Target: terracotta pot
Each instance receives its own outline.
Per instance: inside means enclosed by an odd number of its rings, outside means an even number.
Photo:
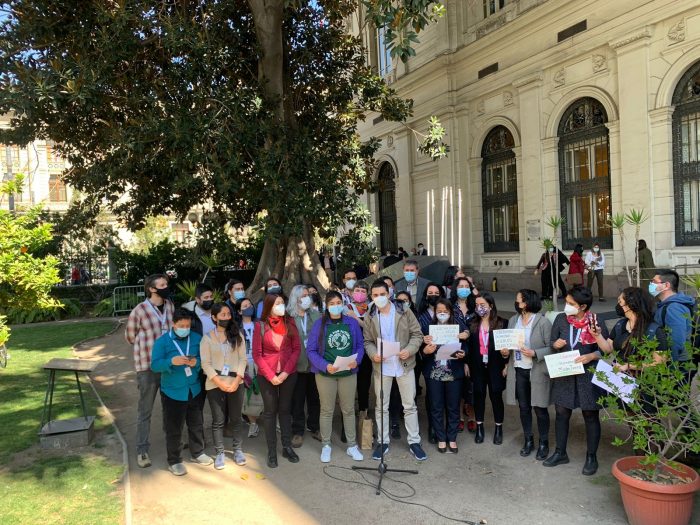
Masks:
[[[684,465],[680,465],[678,469],[669,469],[667,471],[693,480],[689,483],[674,485],[662,485],[636,479],[627,475],[627,471],[640,467],[641,457],[632,456],[619,459],[612,465],[612,473],[619,481],[623,503],[630,525],[688,525],[692,516],[694,493],[700,489],[700,477],[696,471]]]

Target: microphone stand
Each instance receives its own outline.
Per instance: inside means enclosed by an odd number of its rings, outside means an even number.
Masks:
[[[383,362],[383,341],[381,329],[381,318],[379,309],[377,306],[377,314],[379,330],[379,355],[381,359],[380,364],[380,417],[379,442],[381,446],[381,451],[380,462],[376,469],[373,467],[352,466],[352,470],[361,470],[372,471],[377,470],[379,475],[375,494],[380,496],[383,477],[386,472],[394,472],[416,474],[420,473],[416,470],[396,469],[387,467],[384,458],[384,440],[383,435],[384,413]],[[372,318],[367,320],[372,323]]]

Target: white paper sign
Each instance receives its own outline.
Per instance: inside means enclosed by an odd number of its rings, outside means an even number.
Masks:
[[[350,363],[354,362],[356,363],[358,354],[357,353],[347,357],[337,356],[334,363],[333,362],[333,367],[337,369],[337,371],[345,371],[350,370],[349,365]]]
[[[439,347],[436,352],[436,359],[442,361],[453,359],[456,358],[451,356],[456,352],[461,352],[462,350],[460,343],[452,343],[450,344],[446,344]]]
[[[433,339],[433,344],[443,345],[459,342],[459,325],[429,325],[429,334]]]
[[[520,348],[525,342],[525,329],[502,329],[493,331],[494,341],[494,348],[498,351],[502,349],[506,349],[515,350]]]
[[[380,339],[378,342],[378,351],[380,351],[380,347],[382,354],[384,358],[396,356],[400,353],[400,342],[391,342]]]
[[[574,360],[580,356],[580,352],[576,350],[566,352],[550,354],[545,356],[546,365],[549,373],[550,378],[555,378],[573,375],[583,374],[585,371],[582,363],[575,363]]]
[[[598,360],[595,373],[593,378],[592,383],[617,396],[626,403],[631,403],[633,399],[633,393],[637,386],[634,378],[626,374],[619,372],[614,372],[613,366],[603,360]],[[607,380],[598,380],[598,373],[601,373]]]

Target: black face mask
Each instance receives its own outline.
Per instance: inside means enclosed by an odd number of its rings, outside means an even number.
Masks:
[[[207,301],[202,301],[201,306],[200,306],[202,309],[207,311],[211,309],[214,303],[214,301],[212,300],[205,300]]]
[[[618,303],[615,308],[615,310],[616,314],[620,317],[625,317],[625,311],[622,306]]]
[[[255,311],[255,310],[253,307],[249,307],[240,311],[242,316],[251,317],[254,315]]]
[[[440,297],[438,296],[427,296],[427,299],[426,299],[429,305],[434,307],[437,303]]]
[[[222,320],[217,320],[217,323],[219,327],[226,328],[230,325],[231,321],[230,319],[220,319]]]
[[[167,287],[160,289],[156,288],[156,294],[165,300],[169,298],[171,294],[170,289]]]
[[[516,301],[514,304],[514,306],[516,313],[523,313],[524,310],[519,307],[519,303]]]

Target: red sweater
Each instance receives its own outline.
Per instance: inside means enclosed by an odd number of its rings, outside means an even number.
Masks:
[[[581,274],[583,277],[584,271],[584,262],[581,256],[577,252],[573,252],[570,258],[569,274]]]
[[[252,350],[253,359],[261,375],[270,382],[277,374],[278,362],[280,371],[290,375],[296,372],[296,366],[301,350],[299,335],[294,322],[285,317],[287,330],[279,349],[274,345],[272,336],[274,331],[266,321],[264,328],[264,337],[261,337],[260,322],[256,322],[254,326]]]

